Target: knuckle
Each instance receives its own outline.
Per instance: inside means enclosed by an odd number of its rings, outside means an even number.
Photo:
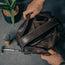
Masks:
[[[26,14],[27,10],[22,13],[25,14]]]
[[[34,16],[29,17],[32,18],[34,18]]]
[[[22,12],[25,13],[27,11]]]
[[[30,7],[30,4],[27,6]]]
[[[30,5],[31,4],[27,5],[30,6]]]
[[[30,17],[33,18],[35,16],[33,15]]]
[[[22,13],[25,14],[25,11]]]
[[[38,12],[37,10],[36,15],[40,13]]]

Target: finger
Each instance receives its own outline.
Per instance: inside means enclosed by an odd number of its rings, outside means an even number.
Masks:
[[[30,8],[30,5],[28,5],[27,10],[31,9]]]
[[[41,59],[45,59],[46,60],[50,58],[50,56],[44,56],[42,53],[41,55]]]
[[[31,10],[27,10],[23,12],[23,15],[24,19],[27,19],[26,15],[32,13],[32,11]]]
[[[53,50],[52,49],[48,50],[49,53],[53,55],[57,54],[55,53],[58,53]]]
[[[34,18],[38,13],[39,12],[34,12],[33,15],[32,13],[30,18]]]

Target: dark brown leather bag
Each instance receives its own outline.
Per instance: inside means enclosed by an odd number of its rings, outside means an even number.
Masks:
[[[56,40],[58,40],[59,36],[59,31],[58,33],[57,27],[59,23],[58,22],[55,18],[56,17],[51,16],[51,13],[49,12],[43,12],[41,13],[40,13],[34,18],[30,20],[30,15],[26,16],[28,17],[28,19],[24,21],[24,22],[19,28],[17,32],[16,37],[17,42],[21,49],[21,51],[23,51],[25,53],[42,54],[40,53],[45,54],[51,54],[49,53],[48,52],[49,49],[54,49]]]

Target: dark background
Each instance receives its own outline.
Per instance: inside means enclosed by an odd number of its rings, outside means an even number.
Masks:
[[[29,55],[25,55],[22,53],[7,53],[1,54],[1,51],[0,54],[0,65],[48,65],[47,61],[41,59],[40,55],[33,54]],[[50,11],[52,14],[53,15],[56,17],[63,23],[64,27],[65,27],[64,21],[65,23],[65,0],[46,0],[46,2],[44,4],[42,11]],[[0,9],[0,48],[1,50],[1,46],[5,45],[3,37],[7,34],[11,32],[14,32],[15,30],[15,34],[17,30],[21,23],[23,23],[24,20],[22,16],[21,19],[19,23],[16,23],[14,29],[11,24],[9,24],[6,22],[5,21],[2,14],[1,10]],[[61,32],[61,37],[59,42],[57,44],[56,42],[56,47],[58,51],[62,56],[65,60],[65,41],[64,32],[65,31]],[[28,1],[30,0],[22,1],[23,0],[18,0],[17,3],[18,4],[20,5],[22,10],[25,10],[27,6],[31,1],[32,0]],[[20,49],[19,48],[17,45],[16,41],[14,40],[11,45],[11,46],[7,48],[15,48],[18,49],[16,48]],[[5,2],[1,0],[0,0],[0,1]],[[22,14],[22,11],[21,12]]]

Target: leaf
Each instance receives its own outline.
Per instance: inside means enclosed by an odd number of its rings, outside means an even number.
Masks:
[[[11,18],[11,20],[14,27],[14,9],[10,9],[12,10],[9,10]]]
[[[11,7],[14,8],[16,4],[16,0],[12,0],[12,2]]]
[[[16,0],[5,0],[5,1],[9,6],[12,10],[14,8],[16,4]]]
[[[5,1],[10,7],[10,4],[8,0],[5,0]]]
[[[9,6],[8,5],[4,3],[0,3],[0,9],[10,10]]]
[[[12,4],[12,0],[8,0],[9,4],[11,5]]]

